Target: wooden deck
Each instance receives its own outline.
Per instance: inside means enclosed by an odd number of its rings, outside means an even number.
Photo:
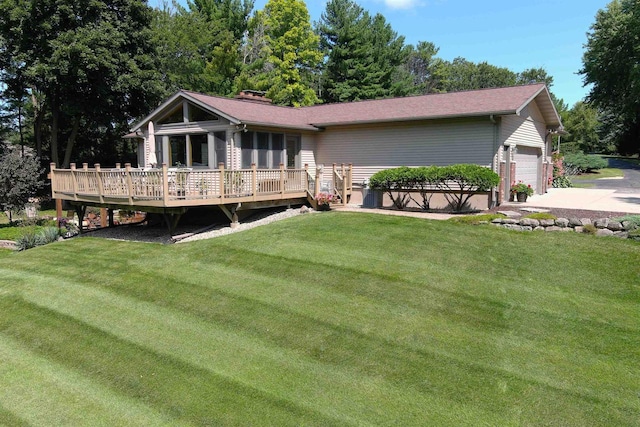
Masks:
[[[282,201],[304,199],[314,204],[315,197],[321,189],[317,182],[332,182],[332,190],[344,204],[351,193],[351,165],[334,166],[328,177],[326,170],[323,177],[318,170],[315,177],[310,174],[306,165],[304,169],[285,169],[283,165],[278,169],[257,169],[254,164],[251,169],[235,170],[225,170],[223,165],[216,169],[169,168],[165,165],[158,169],[137,169],[129,166],[104,169],[97,165],[92,169],[86,164],[79,170],[73,163],[70,169],[58,169],[51,163],[50,177],[53,198],[70,201],[77,205],[101,206],[117,209],[131,209],[163,212],[198,206],[249,204],[256,207]]]

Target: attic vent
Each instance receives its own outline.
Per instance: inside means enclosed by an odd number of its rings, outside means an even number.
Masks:
[[[244,90],[239,93],[235,98],[240,100],[260,103],[271,104],[272,100],[265,97],[265,92],[261,91],[249,90]]]

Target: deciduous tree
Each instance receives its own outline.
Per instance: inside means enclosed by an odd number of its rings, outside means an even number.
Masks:
[[[580,71],[585,85],[592,85],[587,99],[602,111],[607,118],[605,131],[616,144],[619,151],[625,153],[640,152],[640,69],[638,65],[640,61],[640,3],[636,0],[614,0],[596,14],[595,21],[587,35],[587,42],[583,58],[583,67]]]

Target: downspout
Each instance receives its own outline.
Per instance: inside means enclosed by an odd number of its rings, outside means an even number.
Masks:
[[[492,113],[489,118],[493,125],[493,152],[495,157],[495,162],[493,166],[495,171],[500,172],[500,154],[498,151],[498,124]],[[494,188],[492,194],[491,202],[490,205],[492,208],[496,206],[498,202],[498,194],[499,192],[497,188]]]

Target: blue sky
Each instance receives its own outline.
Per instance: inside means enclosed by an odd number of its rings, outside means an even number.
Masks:
[[[554,78],[553,92],[571,106],[586,96],[588,89],[583,87],[581,76],[576,74],[582,64],[583,46],[586,42],[586,34],[594,20],[597,11],[606,7],[609,1],[603,0],[543,0],[523,1],[495,0],[491,2],[476,0],[361,0],[356,2],[371,13],[381,12],[399,35],[405,36],[406,43],[415,44],[419,41],[430,41],[440,48],[439,56],[447,61],[459,56],[474,62],[486,61],[493,65],[505,67],[517,72],[530,68],[544,67]],[[312,21],[318,21],[324,9],[325,0],[306,0]],[[255,9],[262,9],[268,0],[256,0]],[[151,6],[158,3],[154,0],[150,0]]]

